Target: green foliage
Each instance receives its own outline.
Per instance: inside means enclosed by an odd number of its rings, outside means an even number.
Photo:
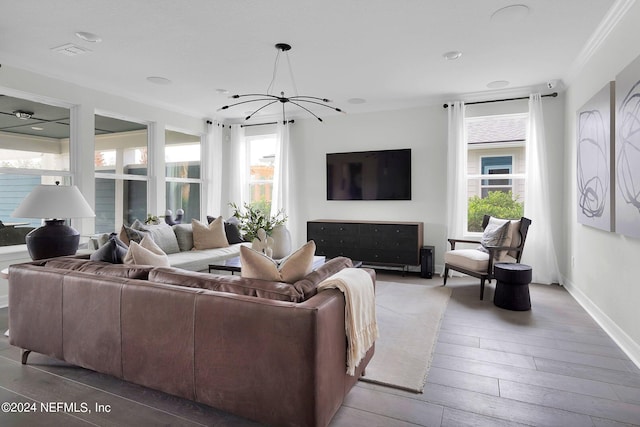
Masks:
[[[507,219],[518,219],[523,216],[524,208],[523,203],[518,201],[518,196],[513,196],[512,192],[493,191],[488,193],[488,197],[482,198],[475,196],[468,199],[468,230],[482,232],[482,222],[484,215],[490,215],[498,218]]]
[[[281,209],[275,215],[271,216],[267,213],[269,211],[261,209],[258,204],[252,205],[245,203],[242,210],[234,203],[229,204],[234,210],[234,214],[232,215],[240,221],[239,229],[244,235],[245,240],[252,241],[257,235],[257,233],[260,228],[264,229],[267,234],[270,235],[274,227],[286,223],[287,217]]]

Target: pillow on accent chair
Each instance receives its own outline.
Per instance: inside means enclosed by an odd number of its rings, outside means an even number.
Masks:
[[[166,254],[162,250],[154,241],[150,236],[145,236],[140,243],[132,241],[126,254],[123,260],[123,264],[148,265],[166,267],[170,266],[169,260]]]
[[[204,224],[196,219],[192,219],[193,239],[194,249],[198,250],[219,248],[224,247],[228,247],[229,243],[226,236],[222,217],[220,216],[208,225]]]
[[[315,242],[311,240],[283,260],[279,265],[272,259],[263,254],[248,247],[240,246],[241,272],[241,276],[245,278],[250,278],[273,281],[281,281],[287,283],[293,283],[307,276],[312,270],[313,264],[313,260],[316,248]]]
[[[126,255],[128,250],[127,245],[122,242],[117,236],[116,233],[111,233],[109,239],[94,252],[90,256],[90,261],[102,261],[114,264],[123,264],[123,259]]]
[[[491,217],[483,233],[481,240],[481,244],[477,249],[488,254],[490,252],[484,246],[509,246],[511,242],[511,236],[510,229],[511,221],[499,219]],[[508,251],[497,251],[494,258],[499,261],[504,259],[504,258]]]

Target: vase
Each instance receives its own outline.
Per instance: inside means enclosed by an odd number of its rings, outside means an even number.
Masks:
[[[275,259],[281,259],[285,257],[291,253],[291,235],[289,230],[283,225],[280,225],[273,228],[271,235],[273,239],[273,247],[272,245],[273,257]]]

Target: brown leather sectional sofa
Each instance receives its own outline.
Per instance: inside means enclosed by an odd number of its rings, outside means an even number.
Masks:
[[[353,376],[346,375],[346,344],[343,294],[336,290],[314,292],[319,282],[352,263],[348,258],[335,258],[300,281],[292,284],[184,271],[179,269],[109,264],[70,257],[14,265],[9,268],[9,313],[10,343],[23,349],[23,364],[27,361],[28,352],[34,351],[128,381],[206,404],[268,425],[287,426],[326,426],[334,415],[366,366],[375,351],[371,348]]]

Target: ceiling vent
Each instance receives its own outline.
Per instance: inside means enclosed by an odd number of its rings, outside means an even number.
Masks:
[[[91,52],[91,50],[69,43],[50,49],[56,52],[68,56],[75,56]]]

